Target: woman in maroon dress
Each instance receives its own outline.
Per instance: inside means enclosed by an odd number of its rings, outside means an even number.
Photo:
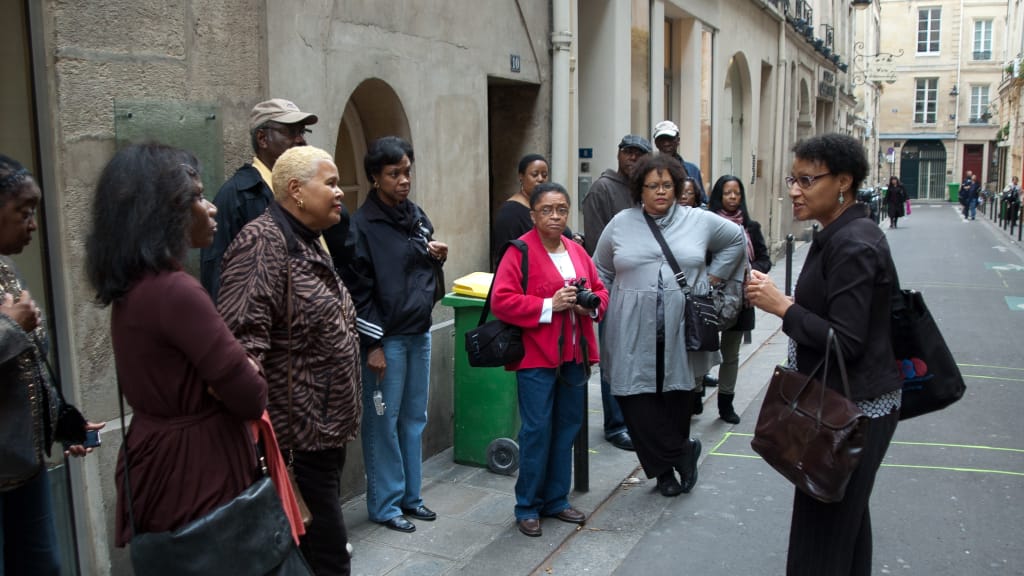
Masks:
[[[129,145],[117,153],[101,174],[94,201],[92,230],[87,240],[87,272],[101,305],[112,305],[111,334],[120,386],[134,413],[126,440],[130,456],[131,508],[137,533],[169,531],[180,527],[233,499],[256,480],[256,454],[245,421],[259,419],[265,408],[267,387],[255,364],[232,335],[198,281],[181,269],[189,248],[209,245],[215,231],[215,208],[204,197],[196,158],[188,152],[156,144]],[[115,542],[122,547],[133,538],[124,491],[123,451],[116,472],[118,494]]]

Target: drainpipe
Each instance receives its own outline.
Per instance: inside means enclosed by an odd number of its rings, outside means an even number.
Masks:
[[[773,172],[769,192],[777,192],[777,196],[768,203],[769,209],[768,213],[770,241],[779,239],[785,236],[782,232],[781,219],[777,216],[782,210],[782,206],[788,193],[783,186],[783,176],[786,172],[785,163],[789,143],[785,137],[792,118],[789,117],[790,105],[786,97],[789,77],[789,65],[786,55],[786,21],[784,17],[779,21],[776,85],[776,101],[781,112],[776,115],[775,130],[775,158],[771,168]],[[777,231],[779,236],[774,236]]]
[[[551,181],[561,183],[576,196],[578,192],[574,183],[567,181],[570,173],[569,164],[572,160],[569,153],[569,136],[571,128],[570,101],[571,50],[574,38],[571,28],[570,0],[554,0],[552,7],[552,32],[551,36],[552,56],[551,163]]]
[[[960,96],[963,92],[963,87],[961,85],[961,74],[962,48],[964,29],[964,21],[963,16],[964,4],[963,0],[960,0],[960,26],[957,45],[957,62],[956,79],[957,95],[955,99],[954,143],[953,153],[955,166],[960,164],[961,155],[958,150],[959,146],[959,129],[960,119],[959,106]],[[962,174],[963,168],[962,166],[959,172],[954,169],[954,175]],[[985,164],[983,160],[982,169],[982,173],[986,169]],[[983,178],[983,174],[978,174],[979,179]],[[961,177],[957,176],[956,180],[959,181]]]

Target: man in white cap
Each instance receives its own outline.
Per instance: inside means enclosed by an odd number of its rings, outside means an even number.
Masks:
[[[683,165],[689,177],[693,178],[696,182],[702,205],[706,205],[709,200],[705,192],[703,177],[698,166],[684,160],[678,152],[680,141],[680,131],[677,125],[671,121],[665,120],[656,124],[653,134],[655,146],[661,154],[671,155]]]
[[[274,198],[271,183],[271,171],[278,157],[290,147],[306,145],[305,136],[310,133],[306,126],[318,123],[317,115],[301,111],[298,106],[289,100],[274,98],[257,104],[251,111],[249,126],[251,142],[255,155],[251,163],[244,164],[222,186],[215,197],[217,229],[212,245],[201,250],[201,282],[216,304],[220,284],[221,262],[224,253],[239,231],[250,221],[263,213]]]
[[[618,146],[617,163],[617,170],[606,169],[591,186],[582,202],[584,216],[585,248],[591,256],[607,223],[620,211],[632,207],[629,179],[634,165],[638,159],[652,151],[649,141],[638,135],[629,134],[623,137]],[[602,370],[601,377],[602,402],[604,417],[604,431],[606,440],[614,446],[624,450],[635,450],[627,429],[621,410],[610,390],[610,383]],[[603,322],[598,327],[600,335],[603,335]]]

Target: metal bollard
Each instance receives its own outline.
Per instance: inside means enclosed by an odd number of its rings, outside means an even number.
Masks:
[[[589,442],[588,431],[589,427],[588,422],[588,396],[585,391],[583,401],[583,406],[582,425],[574,441],[574,466],[573,466],[575,490],[579,492],[589,492]]]
[[[786,238],[785,272],[785,296],[791,296],[792,276],[792,266],[793,254],[794,238],[793,234],[788,234]]]

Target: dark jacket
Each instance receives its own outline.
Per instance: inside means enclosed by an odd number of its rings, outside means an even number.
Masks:
[[[359,347],[353,301],[316,238],[304,239],[296,229],[299,225],[275,201],[265,213],[243,228],[225,254],[222,286],[218,308],[226,323],[247,352],[261,361],[268,385],[268,410],[282,447],[310,451],[339,448],[354,439],[359,429],[362,409]],[[291,367],[293,416],[289,428],[288,395],[289,359]],[[289,299],[292,306],[291,331],[287,323]],[[291,277],[291,294],[289,298],[289,272]]]
[[[593,254],[603,230],[611,219],[620,212],[633,206],[628,179],[616,170],[606,169],[591,186],[582,202],[584,217],[585,247],[588,254]]]
[[[412,229],[404,229],[390,217],[371,199],[367,199],[353,216],[352,225],[355,236],[355,249],[350,265],[341,271],[345,282],[352,294],[358,313],[357,328],[363,345],[369,347],[379,342],[385,336],[423,334],[430,330],[435,288],[434,263],[426,248],[426,240],[415,224],[420,221],[431,237],[434,232],[432,224],[423,211],[408,199],[414,214]]]
[[[907,199],[905,188],[901,185],[894,187],[887,188],[886,195],[887,213],[890,218],[897,218],[905,216],[905,203]]]
[[[745,223],[746,231],[750,238],[754,253],[754,259],[749,263],[752,269],[764,273],[768,273],[772,265],[769,252],[762,233],[760,223],[750,220]],[[741,310],[734,325],[726,330],[731,331],[746,331],[753,330],[755,326],[755,309],[750,306],[744,306]]]
[[[216,216],[217,228],[213,243],[209,247],[201,249],[201,283],[216,304],[220,285],[222,258],[228,247],[243,227],[248,223],[265,212],[270,203],[274,200],[273,193],[270,188],[263,180],[259,172],[251,163],[247,163],[237,170],[233,176],[223,184],[213,201],[218,211]]]
[[[867,205],[853,205],[827,227],[815,233],[795,289],[794,303],[783,316],[783,331],[797,343],[797,369],[810,372],[824,356],[829,327],[834,330],[846,362],[852,400],[872,399],[900,388],[902,379],[897,370],[891,341],[890,310],[893,265],[889,248],[883,232],[869,217]],[[830,370],[827,386],[843,393],[839,370]]]

